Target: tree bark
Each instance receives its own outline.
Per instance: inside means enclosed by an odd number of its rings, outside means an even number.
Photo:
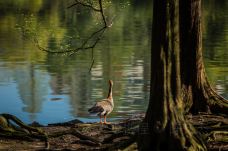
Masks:
[[[214,91],[210,85],[206,76],[205,69],[203,61],[202,46],[202,40],[201,17],[201,0],[180,0],[180,45],[181,51],[180,56],[181,74],[182,92],[182,96],[186,103],[185,111],[189,111],[195,114],[202,112],[223,113],[228,114],[228,101],[219,95]]]
[[[151,85],[149,106],[145,118],[140,127],[138,145],[139,150],[151,150],[155,151],[164,150],[170,151],[195,150],[206,150],[204,145],[200,139],[198,139],[196,132],[192,126],[184,119],[184,103],[181,97],[181,80],[180,67],[179,28],[179,0],[154,0],[152,33],[151,66]]]

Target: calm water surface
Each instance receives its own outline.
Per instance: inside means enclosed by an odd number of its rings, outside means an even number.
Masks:
[[[128,117],[136,113],[145,112],[149,96],[150,68],[150,47],[151,15],[151,5],[148,5],[148,1],[132,2],[113,1],[113,4],[105,3],[105,11],[108,21],[113,19],[113,26],[105,32],[104,36],[94,50],[94,57],[95,61],[92,69],[89,74],[89,70],[91,63],[92,52],[89,50],[79,52],[70,56],[66,54],[58,55],[48,54],[39,50],[34,44],[33,40],[36,38],[42,47],[54,50],[58,50],[68,48],[73,48],[79,46],[84,39],[101,27],[99,15],[86,9],[79,8],[65,9],[73,2],[64,0],[2,0],[0,3],[0,94],[1,98],[0,113],[6,112],[16,115],[27,123],[37,121],[43,124],[67,121],[76,118],[85,121],[98,121],[97,117],[92,117],[88,115],[87,110],[94,102],[107,96],[108,90],[107,80],[112,79],[114,83],[113,93],[115,102],[115,108],[113,112],[110,116],[112,120]],[[228,98],[228,71],[227,67],[228,63],[227,59],[228,37],[228,2],[224,1],[215,2],[215,0],[205,1],[204,8],[203,31],[205,64],[208,76],[214,87],[224,97]],[[23,30],[27,35],[22,34]]]

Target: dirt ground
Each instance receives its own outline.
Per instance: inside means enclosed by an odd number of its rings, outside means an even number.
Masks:
[[[135,142],[138,125],[141,121],[144,115],[140,114],[128,119],[112,123],[107,125],[96,123],[83,123],[79,120],[75,120],[64,123],[53,124],[46,126],[42,126],[37,123],[31,124],[40,128],[45,131],[48,136],[48,141],[46,142],[38,138],[27,139],[21,138],[10,138],[0,137],[0,150],[16,151],[27,150],[77,150],[81,151],[112,150],[117,150],[132,151],[137,150],[137,146]],[[205,114],[194,116],[188,115],[187,118],[203,136],[206,144],[209,150],[213,151],[218,150],[223,151],[228,150],[228,118],[223,116],[219,116]]]

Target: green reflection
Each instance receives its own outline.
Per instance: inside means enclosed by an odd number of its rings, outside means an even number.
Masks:
[[[87,9],[79,7],[68,9],[66,8],[74,1],[58,0],[0,0],[0,71],[1,77],[9,76],[17,85],[19,100],[23,102],[22,112],[44,115],[46,107],[44,105],[46,101],[61,101],[70,104],[70,115],[81,117],[88,117],[87,108],[97,100],[106,97],[108,89],[107,81],[111,78],[114,82],[114,91],[115,109],[111,116],[116,117],[121,117],[130,115],[137,112],[143,112],[147,105],[149,93],[150,71],[150,48],[152,5],[150,0],[137,1],[139,0],[114,0],[105,4],[105,11],[108,22],[114,18],[112,27],[107,30],[103,38],[99,43],[94,51],[95,63],[91,72],[92,73],[88,73],[91,62],[91,51],[82,51],[71,56],[50,54],[40,51],[34,44],[34,38],[36,38],[42,47],[49,48],[53,50],[60,49],[68,49],[77,47],[87,37],[93,32],[100,28],[101,24],[99,15]],[[227,79],[227,68],[228,26],[228,2],[224,0],[222,1],[209,0],[204,2],[204,15],[203,19],[204,37],[204,52],[206,69],[210,80],[216,88],[223,96],[227,97],[228,84]],[[35,121],[37,117],[33,117]],[[7,84],[7,77],[5,81]],[[54,102],[53,105],[58,104]]]
[[[228,98],[228,93],[227,95],[228,89],[228,67],[227,69],[228,63],[228,51],[227,53],[228,45],[228,1],[223,0],[219,1],[211,0],[207,0],[209,1],[204,2],[204,9],[203,14],[204,12],[203,25],[204,33],[203,37],[204,43],[204,52],[206,68],[206,71],[210,81],[216,90],[225,97]]]

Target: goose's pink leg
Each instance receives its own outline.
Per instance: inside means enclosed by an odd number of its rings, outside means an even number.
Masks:
[[[110,122],[107,122],[106,119],[106,114],[104,117],[104,124],[110,124]]]

